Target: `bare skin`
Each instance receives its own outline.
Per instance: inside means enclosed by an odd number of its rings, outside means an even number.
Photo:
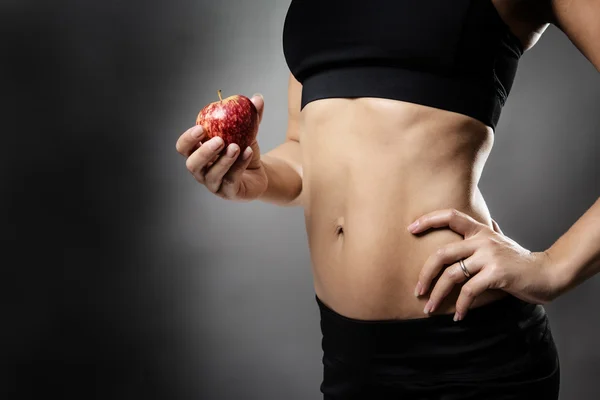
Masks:
[[[261,156],[257,142],[252,147],[252,155],[246,160],[236,156],[215,158],[216,152],[204,145],[216,142],[214,138],[197,148],[198,141],[204,140],[201,131],[195,126],[178,139],[177,150],[187,158],[187,167],[199,182],[221,197],[241,201],[256,199],[284,205],[301,205],[304,209],[316,293],[325,304],[345,316],[365,320],[422,318],[427,297],[416,297],[413,292],[420,272],[428,257],[446,244],[463,240],[462,236],[449,229],[436,229],[414,236],[406,227],[421,215],[439,209],[454,208],[493,228],[492,218],[478,184],[484,166],[493,146],[494,134],[490,127],[471,117],[421,105],[380,98],[326,99],[311,102],[300,112],[301,85],[290,75],[289,86],[289,116],[286,143]],[[552,12],[549,1],[494,0],[498,13],[527,49],[532,47],[546,28]],[[453,314],[461,286],[457,285],[432,314]],[[488,290],[477,297],[471,307],[475,308],[504,297],[507,293],[499,290]],[[261,97],[252,97],[262,116],[264,103]],[[194,139],[192,132],[202,135]]]

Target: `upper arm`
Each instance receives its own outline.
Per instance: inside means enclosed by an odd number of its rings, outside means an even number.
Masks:
[[[592,64],[600,71],[600,0],[551,0],[552,4],[552,23],[564,32],[571,41]]]
[[[290,72],[288,87],[288,119],[286,139],[290,140],[299,141],[300,108],[301,102],[302,85],[301,85]]]

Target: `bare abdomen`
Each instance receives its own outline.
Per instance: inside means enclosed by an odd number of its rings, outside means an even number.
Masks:
[[[323,301],[336,311],[351,318],[366,319],[411,318],[422,317],[427,296],[417,299],[413,294],[419,272],[425,261],[438,248],[448,243],[463,240],[462,236],[448,229],[437,229],[416,237],[405,229],[416,218],[428,212],[444,208],[456,208],[491,227],[490,214],[477,187],[478,180],[493,139],[484,125],[467,117],[415,105],[390,100],[368,99],[354,100],[332,99],[309,104],[305,109],[301,137],[303,153],[303,187],[307,199],[305,214],[316,292]],[[441,313],[452,313],[456,291],[437,310]],[[494,291],[480,297],[475,306],[481,305],[500,297],[501,293]]]

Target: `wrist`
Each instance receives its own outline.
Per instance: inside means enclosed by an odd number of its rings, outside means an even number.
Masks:
[[[282,206],[294,206],[299,205],[299,200],[302,187],[302,183],[301,178],[293,168],[285,161],[276,156],[272,156],[268,154],[263,154],[260,161],[265,172],[266,180],[266,185],[265,189],[257,199],[265,202]]]
[[[265,154],[261,154],[259,161],[258,159],[259,166],[264,172],[265,179],[266,183],[262,192],[258,197],[259,200],[263,200],[261,199],[266,195],[269,190],[269,188],[270,182],[272,178],[270,177],[271,173],[270,169],[271,167],[269,163],[269,156]]]
[[[566,260],[555,253],[551,247],[541,253],[544,259],[546,269],[550,275],[550,280],[554,298],[558,297],[569,290],[574,284],[574,278],[572,270]]]

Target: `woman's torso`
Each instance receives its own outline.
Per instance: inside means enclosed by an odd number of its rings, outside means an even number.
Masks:
[[[303,155],[303,187],[306,197],[305,215],[316,293],[322,301],[340,313],[349,317],[363,319],[422,317],[426,296],[415,298],[413,294],[419,273],[427,258],[441,246],[464,238],[448,229],[440,229],[416,236],[407,231],[407,226],[422,214],[442,208],[456,208],[491,227],[490,213],[478,188],[478,181],[494,140],[491,129],[468,117],[418,105],[387,99],[364,98],[355,100],[343,99],[326,99],[309,103],[302,113],[300,139]],[[500,296],[499,292],[487,292],[476,301],[482,304]],[[437,309],[442,313],[452,311],[453,294]]]
[[[391,99],[362,97],[355,99],[334,98],[312,101],[301,111],[300,136],[303,158],[303,189],[305,196],[305,216],[316,294],[327,305],[343,315],[359,319],[421,318],[428,295],[417,298],[413,294],[419,273],[427,258],[444,245],[464,239],[448,228],[431,230],[424,234],[416,236],[407,231],[407,226],[421,215],[439,209],[454,208],[464,212],[491,228],[491,215],[477,184],[494,142],[494,130],[472,117],[431,107]],[[437,309],[435,313],[452,313],[460,289],[459,285]],[[528,48],[537,40],[534,29],[526,30],[521,19],[516,29]],[[476,299],[473,308],[503,297],[506,293],[499,291],[487,291]],[[511,18],[508,9],[498,10],[505,20]]]

